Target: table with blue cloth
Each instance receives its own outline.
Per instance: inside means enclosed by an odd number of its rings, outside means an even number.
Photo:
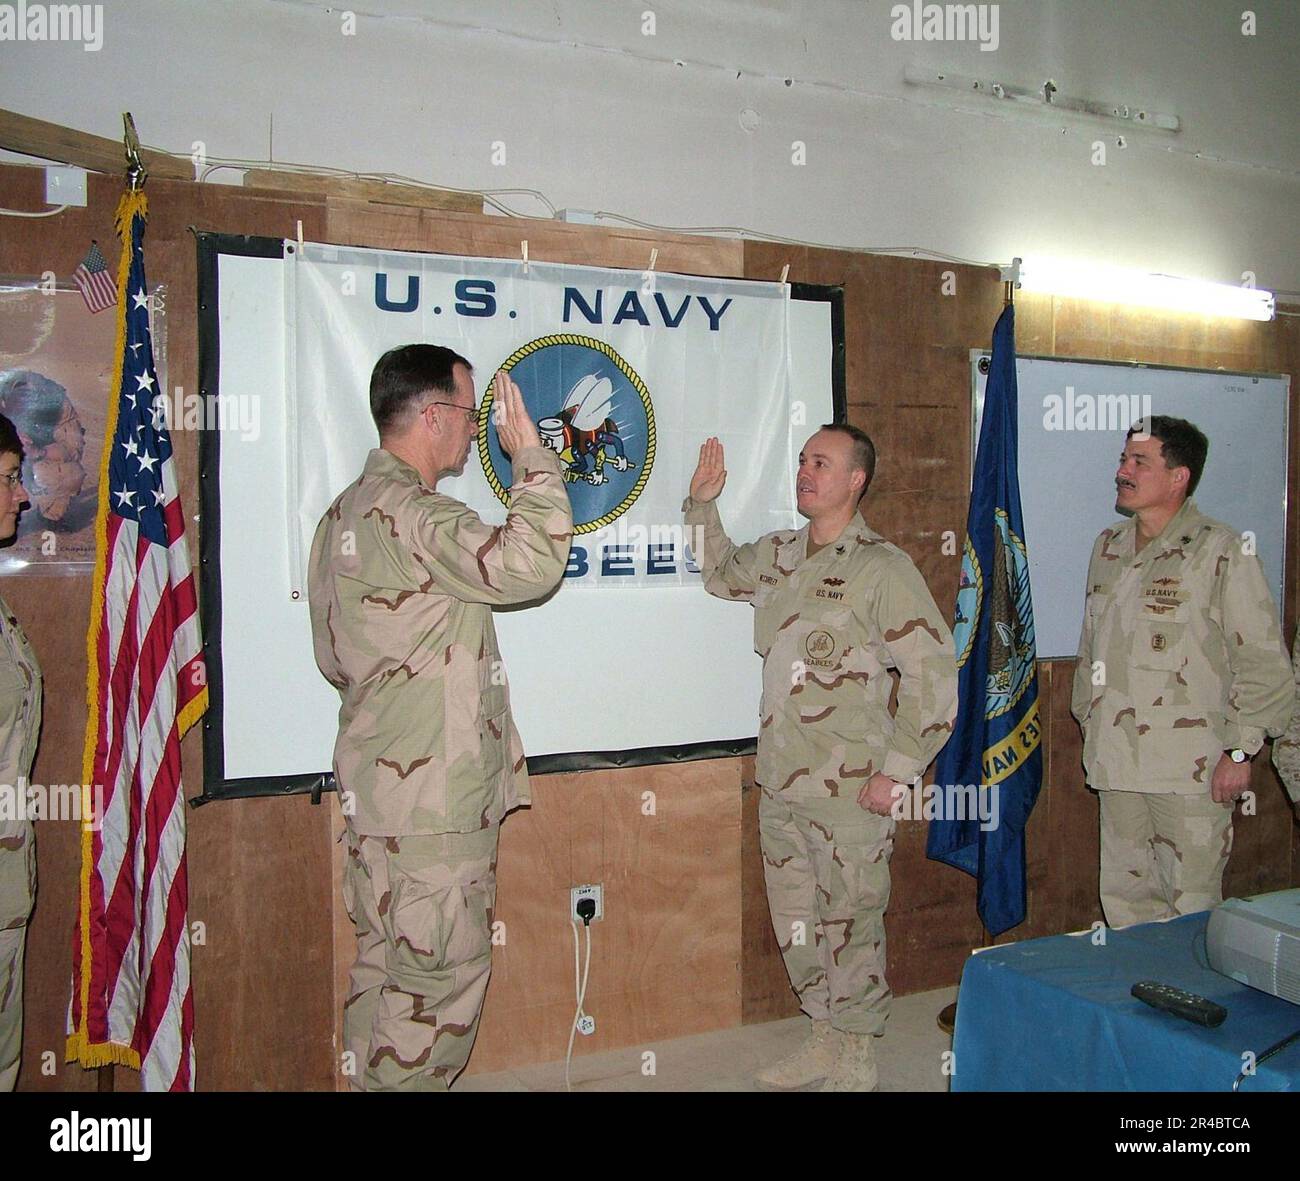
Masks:
[[[1209,911],[1105,933],[1105,944],[1097,945],[1094,932],[1034,939],[980,951],[967,960],[960,985],[954,1041],[952,1091],[1230,1091],[1250,1052],[1257,1056],[1300,1028],[1300,1007],[1239,983],[1208,968],[1204,948]],[[1152,1008],[1129,995],[1132,984],[1149,979],[1202,995],[1228,1009],[1226,1021],[1213,1030]],[[1240,1092],[1300,1090],[1300,1039],[1264,1063],[1240,1083]]]

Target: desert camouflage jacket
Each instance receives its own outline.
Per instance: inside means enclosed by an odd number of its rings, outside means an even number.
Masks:
[[[415,469],[383,449],[371,450],[361,477],[335,500],[318,525],[311,551],[308,585],[315,654],[319,669],[342,696],[333,767],[350,827],[359,835],[410,835],[472,831],[498,823],[506,812],[530,799],[523,750],[509,710],[509,696],[490,607],[536,600],[552,589],[561,577],[572,537],[572,515],[556,457],[543,447],[522,450],[514,459],[509,513],[503,526],[488,526],[466,505],[427,486]]]
[[[0,794],[0,886],[0,931],[21,927],[27,922],[34,900],[36,868],[33,826],[31,820],[19,817],[19,792],[29,778],[41,723],[43,682],[41,668],[26,637],[9,607],[0,599]]]
[[[1202,515],[1188,499],[1161,533],[1135,554],[1136,517],[1104,529],[1094,545],[1088,573],[1085,613],[1072,691],[1072,711],[1083,727],[1085,771],[1092,788],[1190,794],[1210,790],[1213,769],[1225,749],[1238,747],[1254,755],[1268,736],[1280,735],[1290,719],[1295,690],[1276,611],[1259,559],[1245,549],[1242,537],[1227,526]]]
[[[697,504],[688,498],[684,505],[687,524],[703,536],[700,564],[708,591],[720,598],[752,602],[755,610],[755,647],[764,660],[756,777],[761,786],[797,798],[855,797],[868,778],[877,771],[903,783],[921,775],[949,737],[956,709],[957,674],[951,632],[916,567],[904,552],[871,530],[857,513],[837,540],[806,558],[809,528],[771,533],[752,544],[734,546],[723,529],[715,502]],[[895,714],[890,715],[891,668],[900,676]]]

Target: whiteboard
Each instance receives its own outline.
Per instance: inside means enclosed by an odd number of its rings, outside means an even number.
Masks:
[[[1250,532],[1281,613],[1286,537],[1289,377],[1197,370],[1108,362],[1019,356],[1017,360],[1020,489],[1030,571],[1038,659],[1075,658],[1081,629],[1088,561],[1097,534],[1122,518],[1115,508],[1114,477],[1129,425],[1150,412],[1190,420],[1207,435],[1211,447],[1194,499],[1199,510],[1242,533]],[[973,440],[978,440],[985,382],[978,365],[988,350],[971,352],[974,425]]]
[[[261,412],[256,438],[222,430],[214,462],[203,466],[205,547],[214,539],[219,568],[219,612],[205,612],[205,641],[220,663],[210,674],[219,706],[205,723],[205,776],[214,795],[260,794],[305,788],[303,780],[330,772],[340,698],[315,667],[307,598],[294,601],[284,592],[292,583],[285,522],[293,518],[286,461],[286,286],[281,259],[215,250],[218,299],[207,309],[222,397],[256,391]],[[672,758],[675,748],[701,743],[745,743],[756,737],[762,664],[753,650],[753,614],[748,604],[723,602],[697,586],[594,591],[563,585],[544,605],[493,611],[511,689],[512,709],[529,760],[573,752],[616,752],[656,747]],[[807,406],[807,433],[835,417],[835,304],[815,298],[790,301],[791,382]],[[608,638],[579,663],[574,658],[575,617],[581,633]],[[729,520],[726,490],[719,503],[725,525]]]

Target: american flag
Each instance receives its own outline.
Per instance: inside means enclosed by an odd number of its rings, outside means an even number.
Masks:
[[[92,245],[85,259],[73,272],[73,279],[91,313],[96,313],[106,309],[117,303],[116,284],[108,272],[106,261],[96,242],[92,241]]]
[[[194,579],[189,560],[172,447],[154,369],[142,244],[148,205],[142,192],[127,192],[117,210],[118,229],[130,261],[119,309],[119,352],[111,397],[97,527],[98,545],[89,637],[88,715],[83,783],[102,787],[103,817],[98,831],[83,829],[83,865],[67,1055],[88,1067],[117,1063],[140,1069],[144,1090],[191,1090],[194,1082],[193,1019],[185,850],[185,800],[181,784],[180,737],[206,708],[207,696]]]

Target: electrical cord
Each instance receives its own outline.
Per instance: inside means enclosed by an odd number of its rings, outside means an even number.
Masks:
[[[48,210],[39,212],[20,211],[7,209],[0,209],[0,215],[27,218],[40,218],[54,216],[66,210],[69,207],[65,204]]]
[[[399,174],[385,172],[363,173],[328,166],[289,164],[284,162],[218,157],[207,157],[211,161],[197,179],[203,184],[211,173],[225,168],[300,172],[337,178],[400,184],[429,190],[480,196],[490,205],[507,216],[530,220],[530,215],[521,213],[496,200],[498,196],[526,195],[534,198],[547,209],[551,220],[559,213],[553,202],[541,191],[529,188],[466,189],[434,184]],[[968,259],[919,246],[862,247],[816,242],[770,234],[737,226],[689,227],[660,225],[610,211],[592,211],[595,218],[610,220],[657,232],[707,236],[730,235],[743,239],[819,249],[830,249],[860,253],[895,254],[981,267],[996,267],[1003,264]],[[165,153],[165,149],[150,149]]]
[[[660,232],[710,236],[731,235],[744,239],[796,246],[859,253],[909,255],[939,261],[950,261],[958,264],[991,268],[1005,265],[985,260],[972,260],[919,246],[867,246],[863,247],[823,243],[801,240],[735,226],[688,227],[658,225],[608,211],[594,211],[594,217],[614,220],[641,228]]]
[[[298,164],[269,160],[209,157],[211,161],[198,178],[202,184],[211,173],[226,168],[300,172],[339,178],[399,184],[423,189],[482,197],[487,204],[506,216],[524,220],[537,220],[530,215],[511,208],[497,198],[501,196],[528,196],[538,201],[553,220],[559,212],[553,202],[541,191],[529,188],[467,189],[435,184],[400,174],[386,172],[364,173],[329,166]],[[855,253],[893,255],[988,268],[1003,267],[1003,263],[970,259],[921,246],[855,246],[842,243],[822,243],[762,232],[739,226],[671,226],[648,222],[611,211],[593,211],[593,217],[657,232],[708,236],[729,235],[744,240]],[[1299,314],[1278,312],[1279,316]],[[150,148],[166,154],[166,149]]]
[[[586,931],[586,952],[585,967],[579,973],[579,945],[577,920],[570,918],[574,941],[575,965],[575,989],[577,1000],[577,1007],[571,1026],[565,1060],[565,1081],[566,1091],[572,1092],[570,1073],[572,1054],[579,1023],[585,1015],[583,1009],[591,962],[591,940],[590,915],[584,915],[584,924]]]
[[[482,197],[486,202],[507,216],[525,219],[530,216],[512,209],[496,199],[498,195],[524,195],[533,197],[548,210],[549,217],[553,219],[558,211],[551,201],[541,191],[529,188],[481,189],[466,189],[432,183],[403,175],[389,172],[359,172],[328,166],[297,164],[273,161],[216,157],[208,157],[211,161],[199,176],[199,183],[204,183],[212,172],[227,168],[246,170],[255,168],[275,172],[280,171],[311,174],[335,178],[401,185],[434,191]]]
[[[1256,1068],[1294,1042],[1300,1039],[1300,1029],[1274,1044],[1255,1059],[1253,1066]],[[1232,1089],[1236,1093],[1247,1076],[1247,1072],[1244,1068],[1238,1075],[1233,1084]]]

